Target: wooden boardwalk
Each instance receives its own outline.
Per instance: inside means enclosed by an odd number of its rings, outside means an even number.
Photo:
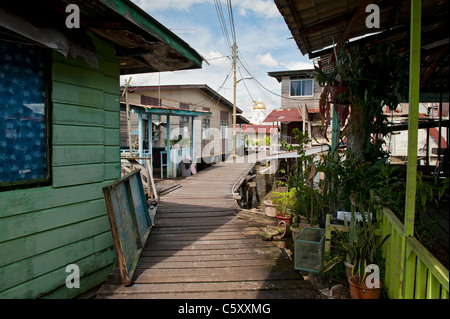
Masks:
[[[202,171],[195,175],[179,181],[182,186],[160,199],[155,220],[155,224],[144,248],[133,279],[133,285],[124,288],[117,270],[112,273],[97,293],[97,298],[126,298],[203,299],[212,298],[216,299],[297,298],[316,298],[316,292],[309,281],[303,279],[293,268],[293,262],[284,256],[279,248],[272,241],[263,241],[259,233],[262,226],[253,221],[236,218],[236,212],[238,207],[231,194],[233,185],[252,168],[253,164],[243,163],[222,162]]]

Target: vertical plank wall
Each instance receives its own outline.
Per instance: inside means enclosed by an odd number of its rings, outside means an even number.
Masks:
[[[0,193],[0,298],[33,298],[42,297],[71,298],[102,282],[112,269],[115,256],[114,247],[101,187],[120,177],[119,122],[119,63],[110,45],[92,36],[100,68],[90,68],[81,57],[72,60],[53,51],[52,76],[52,126],[52,185],[26,189],[18,189]],[[80,288],[67,289],[65,282],[67,275],[66,266],[73,263],[78,264],[81,273]]]

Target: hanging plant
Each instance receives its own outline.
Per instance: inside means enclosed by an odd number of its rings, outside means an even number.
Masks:
[[[330,103],[334,103],[335,108],[339,121],[348,141],[349,148],[357,156],[362,158],[374,156],[378,156],[381,150],[382,139],[374,140],[373,136],[387,134],[387,118],[383,112],[383,107],[388,106],[391,110],[395,110],[401,98],[406,98],[408,85],[407,68],[407,60],[394,52],[392,44],[381,44],[371,48],[367,46],[357,46],[351,50],[343,49],[338,52],[334,50],[331,61],[332,70],[327,74],[319,67],[315,66],[316,73],[315,77],[319,85],[324,87],[319,104],[322,117],[322,124],[326,129],[330,123]]]

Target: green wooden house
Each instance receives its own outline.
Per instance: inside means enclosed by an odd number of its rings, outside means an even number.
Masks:
[[[188,45],[130,1],[126,0],[72,1],[42,1],[1,2],[0,7],[0,220],[0,298],[72,298],[85,292],[102,282],[113,269],[116,256],[101,188],[120,177],[120,142],[119,133],[120,91],[119,76],[126,74],[201,68],[202,57]],[[77,273],[68,265],[77,265],[79,272],[79,287],[65,283]]]

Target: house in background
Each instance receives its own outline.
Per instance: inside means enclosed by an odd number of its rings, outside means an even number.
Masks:
[[[173,143],[171,155],[171,164],[175,165],[173,173],[168,176],[173,178],[180,175],[179,163],[184,159],[191,142],[193,149],[190,155],[199,170],[211,164],[224,160],[232,154],[233,142],[232,138],[233,116],[233,104],[218,93],[205,84],[197,85],[172,85],[150,86],[130,86],[128,95],[129,103],[150,107],[170,108],[178,111],[179,116],[170,117],[170,139]],[[153,165],[155,169],[162,168],[160,152],[167,151],[167,116],[162,113],[152,115],[152,137],[151,141]],[[132,135],[137,134],[138,122],[138,115],[131,113],[131,127]],[[121,146],[125,149],[129,148],[127,136],[123,128],[121,132]],[[237,152],[243,154],[244,143],[243,138],[237,137]],[[147,134],[144,143],[146,149],[150,154],[148,139],[149,134]],[[121,120],[123,124],[126,120],[126,113],[121,111]],[[236,117],[237,125],[244,121],[241,116]],[[236,113],[240,115],[243,111],[236,107]],[[143,131],[148,132],[148,126]]]
[[[0,3],[0,157],[0,293],[0,298],[72,298],[103,282],[113,269],[116,256],[102,188],[121,177],[119,115],[120,75],[137,73],[201,68],[202,57],[188,45],[130,1],[126,0],[104,1],[70,1],[80,7],[81,29],[70,29],[65,26],[67,1],[36,1],[4,2]],[[74,270],[65,271],[68,265],[77,265],[80,276],[80,286],[73,288],[66,285],[66,279]]]
[[[268,115],[264,121],[266,123],[279,123],[280,129],[280,139],[293,144],[297,143],[292,133],[295,128],[308,132],[313,144],[325,142],[322,136],[321,129],[321,119],[319,109],[319,102],[322,89],[314,79],[313,73],[315,69],[306,69],[302,70],[297,70],[268,72],[268,75],[275,78],[281,85],[281,109],[274,110]]]
[[[449,134],[448,130],[449,110],[449,103],[442,103],[442,112],[438,103],[419,103],[419,110],[418,150],[417,157],[420,165],[436,167],[443,158],[448,147],[448,140]],[[384,114],[390,119],[393,133],[388,135],[385,139],[384,150],[391,152],[391,159],[393,163],[406,163],[407,154],[408,136],[407,127],[409,108],[408,103],[400,103],[396,110],[392,112],[387,106],[383,110]],[[441,116],[441,128],[439,128],[439,117]]]

